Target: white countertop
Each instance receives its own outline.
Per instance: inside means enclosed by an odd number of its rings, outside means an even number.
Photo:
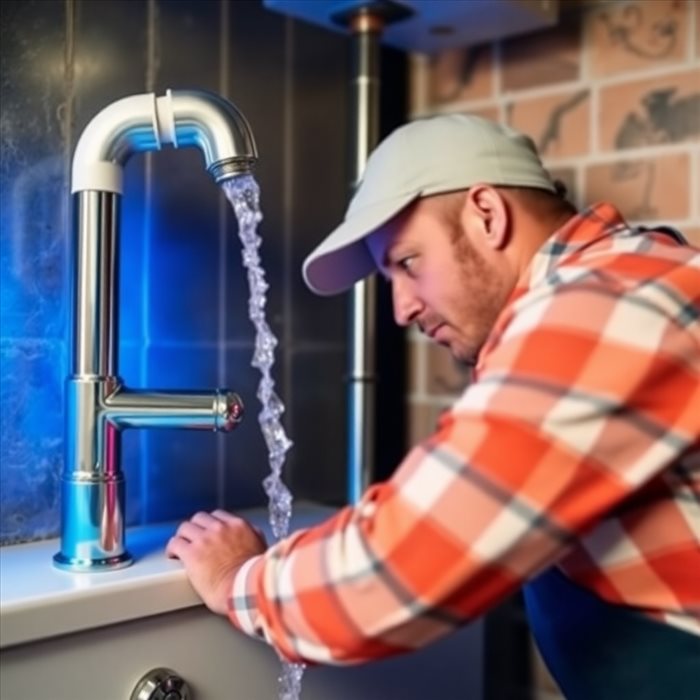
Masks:
[[[163,548],[179,523],[127,528],[126,545],[134,560],[132,565],[124,569],[94,573],[70,573],[53,567],[52,558],[60,547],[57,539],[0,548],[0,648],[158,614],[203,604],[189,584],[180,562],[166,558]],[[323,520],[337,511],[333,508],[311,504],[295,504],[291,530],[307,527]],[[273,541],[267,520],[267,509],[259,508],[238,513],[263,529],[269,542]]]

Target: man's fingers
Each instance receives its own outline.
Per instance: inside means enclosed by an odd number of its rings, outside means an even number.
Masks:
[[[189,544],[186,540],[176,535],[169,540],[166,546],[166,555],[170,558],[174,558],[181,559],[184,548]]]
[[[166,553],[168,557],[182,559],[182,555],[185,548],[193,542],[198,540],[207,530],[215,529],[223,523],[224,519],[221,515],[226,515],[235,520],[234,516],[231,516],[224,511],[216,511],[212,514],[201,511],[195,514],[190,520],[182,522],[178,527],[175,534],[169,541],[166,546]],[[214,513],[218,513],[219,517],[215,517]]]
[[[218,509],[212,512],[212,516],[227,524],[239,527],[243,526],[248,528],[254,532],[258,537],[263,545],[266,547],[267,543],[266,537],[263,531],[258,527],[246,520],[221,509]]]
[[[211,546],[224,547],[236,556],[247,551],[249,556],[267,548],[266,537],[262,530],[243,519],[218,508],[210,513],[201,511],[179,525],[174,535],[167,544],[165,549],[167,557],[180,559],[185,564],[211,551]]]
[[[195,514],[190,520],[191,522],[196,524],[203,528],[206,528],[218,525],[221,521],[221,519],[216,517],[215,515],[217,511],[215,511],[211,514],[206,512],[200,511]]]
[[[206,534],[206,530],[199,526],[189,521],[184,521],[178,528],[175,535],[171,538],[166,546],[166,552],[168,555],[182,560],[188,556],[194,554],[198,547],[191,546],[203,541]]]
[[[178,528],[175,536],[190,542],[196,541],[205,532],[205,528],[201,527],[201,526],[190,521],[183,521]]]
[[[227,511],[221,509],[217,509],[211,512],[211,516],[225,523],[232,524],[238,524],[243,520],[238,517]]]
[[[217,530],[223,525],[238,527],[246,523],[244,520],[228,512],[221,509],[216,509],[210,513],[204,512],[199,512],[192,516],[191,521],[205,529],[213,529]]]

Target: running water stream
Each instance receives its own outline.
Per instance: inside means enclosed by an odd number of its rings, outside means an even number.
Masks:
[[[288,535],[292,506],[292,495],[280,476],[286,453],[292,445],[280,421],[284,406],[274,389],[275,384],[271,374],[277,341],[265,318],[266,292],[268,288],[258,251],[261,241],[257,233],[257,227],[262,218],[259,205],[259,187],[252,175],[242,175],[223,182],[224,192],[232,205],[238,221],[239,235],[243,245],[243,263],[246,268],[249,286],[249,314],[256,331],[254,355],[251,364],[260,370],[261,376],[257,394],[262,405],[259,420],[269,455],[270,473],[262,482],[269,499],[269,517],[272,531],[277,540]],[[282,670],[279,679],[279,700],[299,700],[304,664],[282,661]]]

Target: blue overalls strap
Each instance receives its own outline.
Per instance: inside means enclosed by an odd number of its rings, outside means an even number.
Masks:
[[[530,626],[545,663],[568,700],[698,700],[700,696],[700,637],[654,620],[628,607],[608,603],[572,581],[555,566],[527,584],[524,589],[525,600]]]
[[[658,232],[668,235],[682,245],[689,245],[688,241],[682,233],[677,229],[673,227],[665,225],[651,227],[637,226],[632,230],[637,233]]]

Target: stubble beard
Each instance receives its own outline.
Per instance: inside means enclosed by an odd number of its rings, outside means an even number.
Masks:
[[[508,293],[503,282],[489,266],[481,254],[462,236],[454,240],[455,256],[460,268],[459,278],[464,282],[461,294],[464,303],[459,312],[456,324],[451,324],[459,334],[459,338],[449,346],[455,360],[467,366],[476,365],[479,354],[487,340],[508,297]]]

